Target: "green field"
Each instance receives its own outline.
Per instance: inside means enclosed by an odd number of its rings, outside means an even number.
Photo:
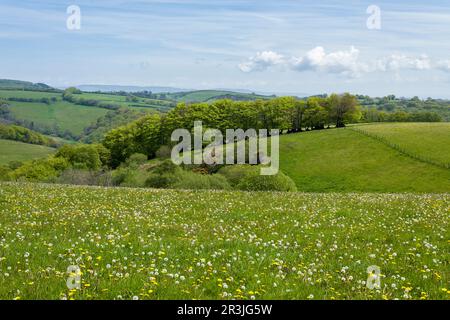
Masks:
[[[402,154],[381,142],[349,129],[331,129],[280,136],[280,168],[294,180],[299,191],[317,192],[334,191],[351,192],[355,191],[372,192],[450,192],[450,170],[438,167],[418,161]],[[440,130],[428,131],[429,124],[417,124],[411,127],[418,128],[415,133],[409,133],[408,146],[420,146],[425,145],[421,137],[433,137],[436,142],[436,146],[429,146],[430,150],[435,150],[443,160],[448,152],[444,142],[449,140],[446,129],[450,129],[450,124],[446,123],[439,125]],[[398,126],[394,124],[382,124],[383,132],[390,132]],[[373,124],[359,128],[377,128]],[[417,147],[418,152],[429,152],[424,149]]]
[[[44,157],[54,152],[55,149],[44,146],[29,144],[15,141],[7,140],[0,139],[0,164],[7,164],[11,161],[23,161],[40,158]]]
[[[155,190],[4,183],[0,187],[0,299],[182,299],[446,299],[450,298],[449,283],[448,224],[450,220],[450,196],[446,194],[329,194],[217,192]],[[81,288],[69,290],[66,286],[67,267],[77,265],[81,272]],[[381,288],[371,290],[364,285],[368,278],[367,268],[371,266],[379,266],[381,273]]]
[[[356,127],[376,137],[381,137],[392,143],[402,146],[408,152],[412,154],[417,154],[421,156],[443,164],[450,164],[450,123],[447,122],[443,123],[389,123],[373,124]]]
[[[100,108],[76,105],[65,101],[58,101],[55,103],[49,104],[41,103],[9,102],[10,109],[15,118],[23,120],[27,120],[36,124],[44,125],[49,127],[53,127],[57,124],[63,131],[67,130],[76,135],[82,134],[84,128],[94,122],[100,117],[106,114],[109,110]]]

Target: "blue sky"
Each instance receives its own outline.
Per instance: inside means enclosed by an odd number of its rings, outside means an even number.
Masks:
[[[151,0],[146,1],[96,0],[64,0],[30,1],[0,0],[0,77],[47,83],[58,87],[79,84],[107,84],[169,86],[184,88],[238,88],[262,92],[291,93],[301,95],[347,91],[375,96],[393,94],[400,96],[450,97],[450,6],[447,1],[408,1],[319,1],[283,0],[272,1],[256,0]],[[66,26],[68,15],[66,10],[69,5],[78,5],[81,10],[81,30],[68,30]],[[381,30],[367,29],[366,22],[369,17],[365,10],[372,4],[381,9]]]

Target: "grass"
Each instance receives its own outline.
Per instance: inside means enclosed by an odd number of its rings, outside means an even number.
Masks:
[[[359,126],[356,127],[371,135],[382,138],[389,142],[400,146],[408,152],[431,160],[441,164],[450,164],[450,123],[383,123],[381,124],[374,124]]]
[[[76,105],[68,102],[59,100],[55,103],[50,104],[38,103],[9,102],[11,111],[15,118],[25,120],[32,121],[36,124],[52,127],[57,124],[63,131],[67,130],[76,135],[80,135],[85,127],[96,121],[100,117],[106,114],[109,110],[100,108]]]
[[[49,98],[49,99],[53,97],[60,98],[62,94],[50,92],[29,91],[21,90],[0,90],[0,98],[8,99],[9,98],[29,98],[36,99],[45,98]]]
[[[449,299],[448,246],[448,231],[450,200],[449,194],[329,194],[217,192],[154,190],[4,183],[0,187],[0,299],[182,299]],[[66,271],[73,264],[81,269],[81,288],[69,290],[65,284],[69,276]],[[370,290],[365,283],[368,279],[367,268],[375,265],[381,269],[381,288]]]
[[[328,130],[316,131],[280,136],[280,168],[295,181],[298,190],[312,192],[336,191],[351,192],[450,192],[450,170],[438,167],[418,161],[402,154],[381,142],[349,129],[332,129]],[[445,130],[440,130],[434,134],[436,141],[447,141],[448,137]],[[429,147],[434,150],[442,150],[443,155],[448,154],[448,150],[441,142],[437,142],[436,147]],[[409,144],[423,145],[420,139],[411,138]],[[417,124],[423,132],[427,132],[428,124]],[[390,124],[386,124],[382,126],[385,132],[390,132]]]
[[[0,139],[0,165],[7,164],[11,161],[23,161],[45,157],[49,155],[55,151],[55,149],[44,146],[28,144],[20,142]]]

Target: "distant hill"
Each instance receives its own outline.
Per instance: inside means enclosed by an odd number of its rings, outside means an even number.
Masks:
[[[0,89],[7,89],[28,90],[44,90],[42,91],[50,90],[54,90],[54,88],[43,83],[34,83],[26,81],[15,80],[5,79],[0,79]]]
[[[89,84],[85,85],[80,85],[74,86],[82,91],[89,92],[117,92],[121,91],[128,92],[133,92],[150,91],[154,93],[169,93],[189,91],[188,89],[184,89],[171,87],[155,86],[137,86],[115,85],[96,85]]]
[[[259,99],[270,99],[276,96],[271,96],[261,95],[253,93],[247,93],[227,91],[213,90],[199,90],[195,91],[191,91],[172,93],[166,97],[177,101],[190,102],[211,102],[215,100],[222,99],[229,99],[237,101],[247,101]]]

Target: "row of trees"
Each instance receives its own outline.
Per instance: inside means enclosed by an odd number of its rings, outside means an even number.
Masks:
[[[36,132],[20,126],[1,124],[0,122],[0,139],[4,139],[18,141],[26,143],[41,145],[52,147],[57,147],[60,145],[52,139],[46,137]]]
[[[81,93],[82,92],[75,88],[69,88],[64,91],[62,95],[62,99],[71,103],[79,105],[97,107],[112,110],[118,110],[121,106],[118,104],[92,99],[87,99],[80,97],[75,96],[81,94]]]
[[[282,97],[269,100],[242,101],[218,100],[210,104],[206,103],[197,103],[191,104],[181,103],[166,114],[146,116],[125,126],[114,129],[105,136],[103,143],[111,152],[112,166],[117,166],[133,153],[143,153],[152,158],[161,145],[170,144],[171,133],[176,129],[182,128],[190,130],[194,125],[194,121],[202,121],[204,128],[215,128],[224,132],[228,129],[280,129],[282,133],[299,132],[305,130],[321,129],[332,126],[343,127],[346,123],[359,121],[361,114],[355,95],[345,94],[343,95],[332,95],[328,97],[312,97],[306,100],[300,100],[293,97]]]
[[[362,110],[362,122],[441,122],[443,119],[438,113],[434,112],[407,112],[403,111],[387,112],[378,110],[374,108],[368,108]]]
[[[47,98],[49,97],[35,98],[16,97],[10,97],[9,96],[8,101],[20,102],[33,103],[40,103],[49,104],[54,103],[58,100],[57,99],[56,97]]]

